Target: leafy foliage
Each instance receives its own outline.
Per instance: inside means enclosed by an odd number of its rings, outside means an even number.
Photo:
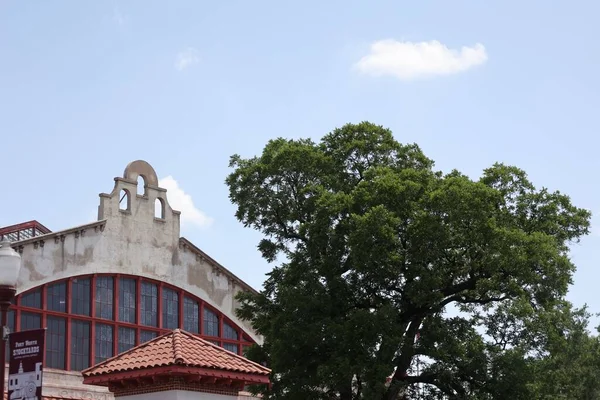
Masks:
[[[252,349],[249,356],[272,367],[272,387],[263,394],[270,399],[395,399],[409,395],[420,384],[426,398],[514,398],[510,397],[483,397],[493,385],[509,394],[512,387],[504,385],[508,365],[535,368],[527,358],[547,345],[543,330],[531,328],[542,323],[540,316],[553,315],[561,305],[575,268],[568,256],[568,244],[588,233],[590,213],[572,205],[567,195],[533,187],[522,170],[499,163],[484,171],[482,178],[474,180],[455,170],[445,175],[433,169],[433,164],[416,145],[402,145],[388,129],[365,122],[345,125],[325,136],[321,141],[276,139],[269,142],[260,156],[248,159],[236,155],[231,158],[232,173],[227,178],[231,201],[237,206],[236,217],[246,226],[259,230],[264,236],[258,247],[267,261],[277,262],[259,294],[241,293],[239,316],[250,321],[265,340],[263,345]],[[422,361],[418,373],[415,366],[418,359]]]

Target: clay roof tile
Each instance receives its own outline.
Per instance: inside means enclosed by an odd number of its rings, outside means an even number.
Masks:
[[[201,368],[235,372],[246,374],[266,376],[270,374],[270,370],[263,366],[209,342],[193,334],[178,329],[158,337],[83,371],[83,377],[90,377],[137,370],[176,365],[197,368]]]

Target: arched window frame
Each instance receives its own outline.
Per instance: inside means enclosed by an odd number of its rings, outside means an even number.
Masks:
[[[163,326],[163,299],[163,292],[167,293],[166,289],[176,292],[178,327],[183,329],[185,324],[185,311],[184,303],[187,298],[198,304],[197,322],[199,326],[197,335],[215,344],[242,355],[246,347],[254,343],[242,329],[218,310],[200,298],[178,287],[159,281],[139,276],[124,274],[86,274],[49,282],[19,294],[10,308],[8,321],[11,331],[36,328],[37,319],[36,315],[40,317],[39,327],[48,327],[49,319],[56,328],[58,320],[65,320],[64,345],[64,366],[56,369],[79,370],[103,360],[97,358],[97,346],[110,345],[108,341],[99,340],[97,345],[98,334],[103,335],[112,330],[112,356],[119,354],[120,347],[119,332],[128,333],[134,332],[132,347],[146,341],[151,335],[158,336],[173,330]],[[135,283],[135,322],[122,322],[119,317],[120,283],[122,279],[132,279]],[[143,325],[141,317],[142,283],[157,285],[157,293],[156,326]],[[106,312],[106,302],[97,297],[98,278],[112,277],[112,319],[98,317],[97,304]],[[89,315],[83,315],[88,308],[76,307],[77,314],[73,308],[74,295],[85,292],[76,286],[77,282],[85,282],[88,278],[91,291],[89,297]],[[206,336],[203,324],[205,309],[216,313],[219,323],[219,336]],[[52,304],[57,304],[57,292],[51,288],[62,287],[61,283],[65,283],[65,312],[51,310],[49,306],[49,287]],[[238,334],[238,341],[224,337],[223,323],[234,328]],[[53,360],[62,360],[54,349],[47,347],[47,356],[49,351],[54,356]],[[168,297],[172,305],[175,299],[172,295]],[[89,341],[84,337],[89,327]],[[58,341],[61,337],[58,333],[53,339]],[[87,364],[85,360],[85,346],[87,346]],[[102,289],[104,295],[111,290]],[[122,346],[122,351],[128,346]]]

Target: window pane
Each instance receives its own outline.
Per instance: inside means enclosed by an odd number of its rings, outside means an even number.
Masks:
[[[184,330],[193,333],[199,333],[199,303],[187,297],[184,297]]]
[[[225,349],[235,353],[237,354],[238,352],[238,346],[237,344],[227,343],[223,343],[223,348],[225,348]]]
[[[113,320],[113,310],[114,288],[114,283],[112,277],[106,277],[97,277],[96,282],[96,293],[95,297],[96,307],[96,317],[106,319]]]
[[[204,311],[203,321],[204,329],[204,334],[210,336],[219,336],[219,323],[217,314],[209,309],[205,308]]]
[[[119,327],[118,334],[118,350],[119,354],[132,348],[135,346],[135,330],[132,328]]]
[[[21,312],[21,325],[20,330],[22,331],[36,329],[41,329],[41,315],[39,314],[25,312]]]
[[[136,311],[136,281],[133,279],[125,278],[121,278],[119,284],[119,320],[123,322],[135,323]]]
[[[64,318],[49,316],[47,317],[46,346],[46,366],[50,368],[65,369],[65,356],[66,322]]]
[[[162,312],[163,316],[163,327],[169,329],[175,329],[179,327],[179,304],[178,293],[171,289],[163,288],[162,292],[163,304],[162,302],[163,308]]]
[[[140,343],[144,343],[149,341],[157,337],[157,333],[153,331],[144,331],[144,330],[140,332]]]
[[[91,282],[89,278],[78,278],[73,280],[72,285],[71,309],[73,314],[76,314],[90,316]]]
[[[33,291],[26,294],[22,295],[21,300],[21,305],[26,307],[41,308],[41,289],[40,289]]]
[[[90,323],[85,321],[72,320],[71,325],[71,370],[80,371],[89,367],[90,343]]]
[[[149,326],[157,326],[157,312],[158,294],[158,290],[157,285],[147,282],[142,282],[141,287],[142,292],[141,297],[141,324]]]
[[[47,286],[47,306],[48,310],[63,312],[66,312],[66,282],[62,282],[55,284]]]
[[[223,322],[223,337],[227,339],[238,340],[239,336],[237,330],[231,326],[231,325],[226,322]]]
[[[95,365],[113,356],[113,327],[109,325],[97,323],[95,331]]]

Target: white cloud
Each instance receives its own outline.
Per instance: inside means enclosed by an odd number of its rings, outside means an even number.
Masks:
[[[450,49],[438,41],[420,42],[416,43],[389,39],[373,42],[370,47],[370,53],[362,58],[355,64],[355,68],[362,73],[373,76],[392,76],[401,80],[411,80],[434,76],[456,74],[485,63],[488,58],[485,47],[479,43],[471,47],[464,46],[459,49]]]
[[[199,63],[200,59],[198,51],[194,47],[189,47],[183,51],[178,54],[176,58],[175,66],[177,70],[181,71],[193,65]]]
[[[207,227],[212,224],[213,220],[195,206],[191,196],[183,191],[179,186],[178,182],[171,176],[168,176],[159,180],[159,186],[167,190],[167,199],[171,207],[175,210],[181,211],[181,219],[182,225],[194,225],[198,227]]]

